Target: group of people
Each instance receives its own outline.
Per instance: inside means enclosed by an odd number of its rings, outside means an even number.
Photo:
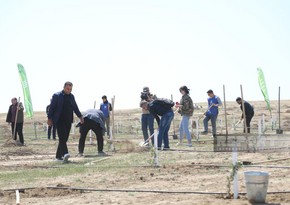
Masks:
[[[56,140],[56,133],[59,141],[56,153],[56,160],[58,161],[67,162],[70,157],[70,154],[68,150],[67,143],[73,121],[74,112],[81,122],[78,125],[80,132],[80,136],[78,148],[78,156],[83,156],[85,141],[88,131],[91,130],[95,133],[97,139],[98,149],[98,155],[102,156],[106,155],[103,151],[103,137],[106,131],[108,136],[110,136],[109,129],[110,131],[110,111],[112,111],[112,105],[108,101],[106,95],[102,96],[103,101],[100,105],[99,110],[95,109],[89,109],[82,113],[80,111],[73,94],[71,93],[73,85],[71,82],[65,82],[64,86],[62,91],[53,94],[50,104],[46,107],[48,131],[47,130],[49,140],[51,137],[51,130],[53,139]],[[13,138],[16,142],[18,134],[19,137],[20,145],[24,145],[23,128],[24,117],[23,112],[24,109],[22,103],[18,102],[17,98],[12,98],[7,115],[6,120],[11,126]]]
[[[82,113],[80,112],[72,91],[73,84],[70,82],[65,82],[64,86],[62,91],[54,93],[49,104],[46,108],[48,129],[48,139],[50,139],[52,129],[52,134],[54,141],[56,138],[56,132],[58,137],[59,141],[56,153],[56,160],[59,161],[67,162],[71,155],[68,150],[67,143],[73,121],[73,115],[76,114],[80,121],[77,126],[80,130],[80,136],[78,148],[78,156],[83,156],[87,133],[91,130],[96,134],[99,155],[106,155],[103,151],[103,137],[106,131],[109,138],[110,136],[110,111],[112,111],[112,105],[108,101],[106,95],[102,96],[102,102],[99,109],[89,109]],[[141,96],[140,106],[142,109],[141,124],[144,138],[144,142],[149,140],[148,127],[152,145],[154,144],[153,136],[154,132],[154,118],[158,125],[157,148],[161,150],[163,144],[163,150],[170,150],[168,133],[170,128],[171,123],[174,117],[173,107],[175,107],[177,112],[181,115],[181,120],[179,126],[179,144],[182,144],[184,135],[186,136],[187,142],[186,146],[192,146],[191,135],[189,129],[189,121],[194,111],[194,106],[187,86],[181,86],[179,90],[182,96],[179,102],[174,103],[173,101],[165,98],[158,98],[154,95],[150,93],[149,87],[144,87]],[[23,113],[24,109],[22,103],[18,102],[17,98],[12,98],[7,115],[6,122],[11,124],[13,140],[17,140],[17,134],[19,137],[20,144],[24,146],[23,127],[24,118]],[[219,107],[223,105],[220,99],[212,90],[208,90],[208,108],[204,115],[203,123],[204,127],[202,134],[208,134],[208,121],[211,120],[213,138],[216,137],[216,122],[219,111]],[[240,106],[242,111],[245,109],[239,121],[245,120],[246,128],[244,132],[250,133],[250,124],[251,120],[254,115],[254,110],[252,105],[238,97],[236,101]]]
[[[142,114],[141,118],[142,130],[145,142],[149,141],[148,140],[148,127],[152,138],[151,142],[153,146],[154,142],[152,137],[154,132],[154,120],[155,118],[158,125],[158,142],[157,146],[160,151],[163,143],[163,150],[169,149],[169,141],[168,134],[171,123],[174,117],[173,107],[175,103],[170,100],[161,98],[154,97],[150,92],[148,87],[144,87],[141,93],[141,99],[140,106],[142,109]],[[181,86],[179,90],[182,96],[180,102],[176,102],[175,106],[176,110],[181,116],[181,120],[179,126],[179,141],[176,145],[181,145],[185,134],[187,141],[186,146],[192,147],[192,141],[191,134],[189,128],[189,122],[190,118],[193,114],[194,110],[194,105],[189,93],[190,89],[187,88],[187,86]],[[217,135],[216,121],[219,113],[219,107],[223,106],[221,100],[211,89],[207,91],[208,99],[207,97],[208,107],[205,113],[204,111],[203,125],[204,129],[200,134],[208,134],[208,124],[209,120],[211,121],[212,131],[212,135],[215,139]],[[242,111],[242,115],[238,123],[242,122],[244,120],[245,124],[244,133],[250,133],[250,123],[254,115],[254,109],[252,105],[246,101],[244,101],[239,97],[235,101],[239,104]],[[242,110],[245,109],[245,112]]]
[[[111,103],[109,103],[106,96],[102,96],[103,101],[100,105],[100,109],[89,109],[82,113],[80,111],[76,102],[73,94],[71,93],[73,85],[71,82],[65,82],[64,86],[62,91],[53,94],[48,112],[47,114],[48,120],[47,122],[48,126],[56,126],[57,133],[59,140],[59,142],[56,154],[56,160],[61,161],[67,162],[70,156],[67,146],[67,142],[70,132],[73,121],[73,113],[76,114],[80,121],[78,125],[80,132],[80,136],[78,148],[78,156],[83,156],[84,149],[85,145],[85,140],[88,132],[91,130],[95,133],[97,139],[98,149],[98,155],[104,156],[105,154],[103,151],[103,137],[105,132],[107,132],[109,137],[110,112],[112,109]]]

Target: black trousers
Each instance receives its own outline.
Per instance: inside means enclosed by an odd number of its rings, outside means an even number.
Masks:
[[[94,121],[90,119],[86,118],[84,118],[84,123],[80,125],[80,134],[79,145],[78,147],[79,153],[83,153],[84,151],[86,137],[89,130],[92,130],[95,134],[97,139],[98,151],[99,152],[103,151],[103,135],[102,128],[101,128],[99,123],[97,123]]]
[[[51,132],[54,140],[55,138],[56,140],[56,126],[54,125],[50,126],[48,126],[48,133],[47,131],[48,135],[48,139],[52,138],[51,137]]]
[[[11,124],[12,132],[12,136],[14,133],[14,127],[16,130],[15,131],[15,135],[13,136],[14,140],[17,140],[17,133],[19,137],[19,141],[23,144],[24,144],[23,129],[23,123],[16,123],[16,129],[15,127],[15,123],[13,121]]]
[[[253,115],[249,116],[246,116],[246,121],[247,133],[250,133],[250,123],[253,117]],[[245,134],[245,127],[243,131]]]
[[[56,158],[59,159],[61,159],[64,155],[68,153],[67,143],[69,136],[71,128],[71,123],[67,121],[65,121],[59,120],[56,125],[58,137],[59,138],[59,142],[56,154]]]

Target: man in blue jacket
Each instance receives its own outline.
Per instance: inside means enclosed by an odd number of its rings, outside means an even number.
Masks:
[[[85,144],[86,137],[89,130],[92,130],[95,134],[97,139],[98,149],[98,154],[99,156],[103,156],[107,155],[103,152],[103,136],[106,130],[105,125],[105,117],[102,111],[100,110],[92,109],[88,109],[83,113],[84,123],[82,124],[78,124],[77,127],[80,127],[80,132],[81,136],[80,136],[78,148],[79,152],[78,156],[83,156],[83,155]]]
[[[222,103],[220,99],[217,95],[214,94],[213,90],[208,90],[207,92],[208,96],[208,100],[207,98],[208,104],[208,109],[204,114],[205,116],[203,121],[204,127],[204,132],[203,130],[202,134],[207,134],[208,132],[208,121],[211,120],[212,130],[213,137],[216,137],[216,121],[218,116],[219,110],[218,106],[222,106]]]
[[[82,115],[75,100],[74,95],[71,93],[73,85],[71,82],[65,82],[63,90],[54,94],[53,94],[48,115],[48,120],[47,122],[48,126],[56,125],[59,142],[58,147],[56,153],[56,160],[63,160],[63,162],[67,162],[70,155],[68,151],[67,144],[66,144],[68,139],[73,121],[73,112],[79,117],[81,124],[84,122]]]
[[[111,103],[108,102],[107,97],[108,96],[104,95],[102,97],[103,102],[100,105],[100,109],[103,113],[105,117],[106,130],[108,138],[110,137],[110,111],[112,111],[112,107]]]

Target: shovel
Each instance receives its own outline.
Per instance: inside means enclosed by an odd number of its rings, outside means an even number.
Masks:
[[[144,147],[142,146],[147,146],[149,144],[149,140],[153,137],[155,133],[154,133],[145,141],[143,141],[139,143],[139,146]]]

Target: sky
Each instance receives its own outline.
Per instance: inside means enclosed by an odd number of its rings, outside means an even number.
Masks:
[[[290,99],[289,85],[290,67],[290,1],[286,0],[156,0],[125,0],[49,0],[0,0],[0,113],[6,113],[13,97],[20,98],[23,102],[23,94],[17,67],[18,63],[22,64],[26,71],[34,111],[44,111],[54,93],[62,90],[65,81],[73,82],[73,93],[81,111],[94,107],[95,101],[98,108],[101,101],[101,97],[106,94],[110,102],[115,96],[115,109],[139,108],[140,94],[144,86],[149,86],[151,92],[159,97],[170,98],[178,102],[181,98],[179,88],[185,84],[190,90],[190,95],[194,103],[207,102],[207,90],[211,89],[223,100],[232,101],[243,94],[245,101],[264,100],[258,82],[257,67],[263,69],[270,100],[278,100],[279,86],[281,100]]]

